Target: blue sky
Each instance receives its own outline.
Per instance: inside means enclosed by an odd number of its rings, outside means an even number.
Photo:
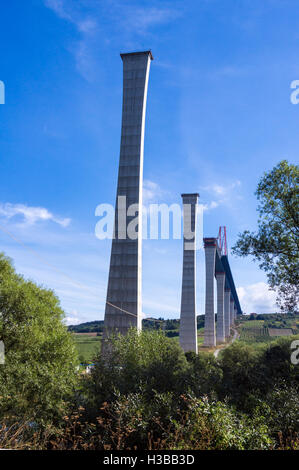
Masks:
[[[208,207],[204,215],[204,236],[217,236],[219,225],[227,225],[229,247],[233,245],[239,232],[246,228],[255,229],[257,216],[254,192],[259,178],[282,159],[298,162],[299,107],[290,103],[290,83],[299,77],[298,53],[299,45],[299,6],[297,0],[186,0],[182,1],[50,0],[14,0],[1,7],[0,49],[1,53],[0,79],[6,86],[6,105],[0,105],[0,227],[0,250],[12,257],[19,272],[43,285],[54,289],[60,298],[69,323],[103,318],[111,242],[98,240],[94,234],[96,222],[95,209],[99,203],[114,203],[119,153],[122,86],[122,64],[118,53],[151,48],[155,59],[151,65],[146,123],[144,169],[145,188],[149,202],[180,203],[181,192],[200,192],[200,202]],[[182,242],[177,240],[146,240],[143,246],[143,310],[146,316],[179,317],[182,259]],[[252,261],[229,257],[244,311],[272,312],[274,308],[274,294],[268,291],[265,276]],[[203,253],[198,252],[198,313],[204,313],[204,276]]]

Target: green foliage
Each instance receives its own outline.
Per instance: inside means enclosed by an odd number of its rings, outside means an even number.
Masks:
[[[166,332],[169,337],[176,336],[179,334],[180,319],[168,319],[166,320],[161,317],[157,319],[152,319],[148,318],[142,320],[142,330],[162,330]],[[101,334],[104,328],[104,320],[97,320],[99,321],[94,321],[82,323],[78,325],[71,325],[68,327],[69,331],[76,333],[91,333],[95,332]],[[198,330],[204,327],[204,315],[197,315],[197,326]],[[173,331],[173,335],[169,332]]]
[[[211,354],[203,352],[197,355],[194,353],[187,353],[186,356],[190,364],[189,373],[185,383],[195,396],[199,397],[204,395],[209,396],[209,395],[214,397],[222,381],[222,371],[216,358]]]
[[[258,185],[256,193],[259,203],[258,210],[259,216],[257,233],[246,231],[239,235],[239,239],[233,248],[233,252],[241,257],[250,255],[259,262],[260,267],[267,273],[268,281],[271,288],[275,288],[278,292],[278,304],[286,311],[298,311],[299,277],[299,188],[299,167],[291,164],[284,160],[263,176]]]
[[[204,328],[205,320],[205,315],[198,315],[197,318],[197,328],[198,330]]]
[[[280,313],[270,314],[261,314],[257,315],[257,320],[273,321],[278,322],[282,322],[287,321],[287,323],[290,322],[294,322],[298,321],[299,323],[299,315],[295,313],[289,312],[285,313],[278,314]],[[246,321],[246,317],[244,315],[245,319]]]
[[[260,358],[259,365],[264,374],[264,382],[267,386],[268,390],[273,389],[276,384],[282,382],[291,387],[298,387],[299,383],[298,366],[293,364],[290,359],[291,349],[291,344],[294,340],[298,340],[299,336],[293,336],[291,337],[281,337],[264,349]]]
[[[240,341],[245,342],[248,344],[267,343],[274,339],[269,337],[269,333],[268,328],[265,327],[265,322],[260,320],[252,320],[247,322],[242,322],[240,330]]]
[[[126,396],[120,396],[106,411],[108,416],[100,421],[101,426],[98,432],[104,438],[105,444],[111,448],[120,450],[129,449],[161,449],[180,450],[193,449],[197,450],[264,449],[271,447],[272,441],[268,434],[268,428],[261,419],[249,419],[229,408],[225,403],[210,401],[205,397],[199,398],[183,395],[176,400],[173,393],[156,394],[150,402],[146,401],[142,394],[130,394]],[[121,440],[116,438],[121,436]]]
[[[175,338],[175,337],[179,338],[179,331],[175,330],[165,330],[165,332],[164,332],[167,337],[171,338]]]
[[[176,450],[189,449],[210,450],[292,448],[298,447],[298,375],[296,366],[290,363],[290,338],[281,338],[270,345],[256,349],[241,342],[236,342],[223,351],[219,359],[208,353],[195,354],[189,353],[185,355],[175,341],[166,337],[163,331],[146,330],[139,333],[133,329],[125,336],[114,336],[112,345],[104,360],[99,354],[91,375],[85,375],[79,399],[84,408],[65,417],[65,423],[55,427],[44,426],[33,433],[26,423],[20,425],[22,439],[26,439],[23,448],[121,450],[138,449]],[[16,426],[5,426],[0,427],[0,444],[10,448],[20,448],[20,439],[16,439]]]
[[[79,357],[80,363],[88,364],[92,363],[94,358],[99,352],[101,345],[101,336],[75,335],[74,334],[73,338]]]
[[[0,338],[5,344],[5,364],[0,366],[0,415],[8,415],[28,417],[37,421],[50,420],[61,415],[64,411],[65,402],[70,396],[76,382],[76,371],[77,357],[72,339],[62,322],[64,315],[57,298],[52,291],[44,289],[16,274],[9,259],[0,253]]]
[[[257,348],[262,344],[268,344],[277,340],[277,336],[290,336],[293,334],[298,334],[299,320],[299,315],[292,313],[287,313],[285,314],[264,314],[256,315],[255,319],[251,319],[251,316],[242,316],[238,319],[240,335],[239,337],[240,341],[244,342]],[[277,330],[276,335],[269,332],[269,328]],[[284,331],[289,328],[290,332]]]
[[[148,318],[142,320],[142,329],[146,330],[150,329],[151,330],[158,330],[165,329],[166,322],[163,318],[159,317],[161,318],[155,319]],[[171,324],[172,322],[173,324],[178,320],[172,320],[174,321],[169,323]]]
[[[91,374],[83,374],[78,384],[76,369],[77,362],[73,338],[63,324],[63,314],[58,300],[51,291],[39,287],[16,274],[10,261],[1,254],[0,259],[0,339],[4,341],[6,349],[6,363],[0,367],[0,445],[9,448],[60,449],[104,449],[109,450],[132,449],[175,449],[238,449],[299,448],[298,416],[299,412],[298,394],[299,388],[298,366],[291,363],[291,342],[299,337],[285,337],[257,347],[257,332],[263,339],[267,324],[283,327],[297,324],[298,316],[293,314],[273,316],[264,319],[257,315],[250,321],[245,317],[239,319],[242,332],[255,335],[255,342],[236,341],[216,358],[211,354],[202,352],[198,355],[191,353],[184,354],[177,341],[166,334],[177,334],[177,320],[164,322],[168,329],[153,329],[151,324],[139,334],[134,328],[125,336],[120,335],[112,338],[111,346],[104,357],[98,352]],[[84,344],[98,345],[102,338],[96,337],[76,336],[77,346]]]
[[[281,433],[286,441],[288,435],[299,435],[299,401],[298,388],[287,386],[285,382],[281,380],[280,385],[276,385],[266,396],[263,403],[265,409],[258,409],[259,414],[263,413],[265,416],[274,436]]]
[[[99,333],[103,332],[104,328],[104,320],[100,320],[98,321],[85,322],[78,325],[70,325],[68,328],[69,331],[76,333]]]
[[[235,342],[228,348],[223,351],[220,357],[220,365],[223,373],[223,377],[221,385],[219,388],[219,394],[221,399],[227,398],[242,410],[244,409],[248,393],[254,388],[256,387],[257,375],[257,370],[258,356],[256,351],[248,345],[241,343]]]
[[[96,408],[104,401],[111,401],[116,391],[122,394],[135,393],[141,390],[149,397],[153,395],[154,391],[161,393],[175,390],[182,391],[184,387],[184,378],[189,366],[185,356],[178,343],[167,337],[160,331],[145,330],[139,333],[132,328],[126,336],[118,335],[111,339],[112,346],[110,353],[103,359],[100,354],[95,361],[95,366],[92,372],[92,378],[89,382],[90,396]]]
[[[181,422],[177,422],[177,429],[182,429],[179,433],[179,438],[175,444],[175,449],[184,449],[189,448],[203,450],[232,450],[257,449],[264,450],[269,448],[274,444],[269,435],[269,430],[263,419],[251,419],[235,412],[233,408],[228,407],[226,403],[211,401],[204,397],[200,399],[189,398],[185,404],[185,409],[183,413],[185,426],[181,428]]]
[[[264,345],[257,349],[241,342],[236,342],[228,348],[224,350],[220,358],[220,365],[223,372],[222,384],[219,388],[219,395],[220,399],[228,398],[229,402],[233,404],[243,411],[251,413],[256,405],[257,400],[264,401],[266,396],[276,387],[283,383],[287,388],[299,390],[298,366],[291,363],[290,357],[292,351],[290,346],[292,341],[299,338],[294,336],[292,337],[280,338],[268,345]]]
[[[180,323],[179,320],[175,319],[167,319],[165,322],[165,330],[178,330],[179,328]]]
[[[172,392],[166,393],[155,393],[149,402],[142,393],[133,393],[126,395],[119,395],[112,404],[104,403],[94,421],[87,421],[83,408],[65,418],[65,425],[60,428],[47,427],[41,432],[33,433],[27,423],[20,424],[18,434],[15,425],[10,427],[0,427],[0,445],[6,448],[66,450],[74,449],[95,450],[182,450],[190,449],[199,450],[232,450],[255,449],[263,450],[272,448],[274,442],[269,435],[269,429],[262,418],[249,418],[235,411],[224,403],[209,400],[205,397],[199,399],[189,395],[183,395],[176,399]]]

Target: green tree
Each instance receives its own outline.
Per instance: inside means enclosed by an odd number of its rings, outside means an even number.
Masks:
[[[222,378],[222,370],[218,361],[213,354],[202,352],[196,354],[193,352],[187,352],[186,357],[191,366],[190,371],[186,380],[186,384],[196,397],[205,396],[212,396],[214,397],[221,384]]]
[[[219,396],[223,401],[226,397],[232,403],[242,410],[246,410],[246,402],[249,394],[258,389],[260,384],[263,383],[264,378],[259,376],[261,375],[258,358],[258,353],[250,346],[239,342],[235,342],[229,347],[224,349],[220,357],[220,364],[222,371],[222,382],[219,388]]]
[[[118,392],[125,395],[142,391],[147,397],[151,398],[155,392],[161,393],[172,391],[183,392],[185,388],[185,375],[190,368],[183,352],[178,343],[172,339],[165,336],[161,330],[144,330],[140,332],[132,328],[127,335],[118,335],[111,339],[112,345],[111,352],[103,359],[100,353],[95,360],[95,365],[90,378],[87,379],[90,399],[97,411],[104,401],[110,402],[114,400]]]
[[[0,416],[13,416],[24,419],[32,419],[38,422],[54,420],[65,412],[65,402],[72,394],[76,381],[77,374],[76,370],[77,360],[74,343],[63,322],[64,313],[60,307],[58,299],[52,291],[39,287],[33,282],[24,280],[22,276],[17,275],[10,260],[0,253],[0,337],[5,346],[5,364],[0,365]]]
[[[261,268],[266,272],[270,287],[278,292],[277,303],[284,311],[296,311],[298,307],[299,281],[299,175],[299,167],[291,164],[284,160],[261,178],[255,193],[259,202],[258,210],[259,215],[257,232],[243,231],[233,249],[233,253],[240,256],[252,256],[254,260],[258,261]]]
[[[148,401],[142,393],[137,394],[121,395],[112,403],[103,407],[104,415],[96,420],[97,434],[101,439],[97,448],[101,450],[106,448],[121,450],[133,449],[138,450],[152,449],[159,450],[235,450],[254,449],[265,450],[274,446],[269,434],[269,430],[265,421],[262,417],[251,419],[237,412],[231,407],[224,403],[210,400],[206,397],[196,398],[189,394],[181,396],[174,400],[172,394],[169,392],[155,395]]]
[[[257,348],[251,345],[250,346],[241,342],[236,342],[222,352],[219,360],[223,375],[219,389],[219,398],[223,400],[227,398],[231,404],[235,405],[240,410],[247,413],[251,413],[259,401],[263,400],[274,388],[282,385],[286,388],[299,390],[298,366],[291,363],[291,343],[299,337],[293,335],[292,337],[280,338],[268,345]]]

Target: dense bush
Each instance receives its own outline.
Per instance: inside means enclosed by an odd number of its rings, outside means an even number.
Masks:
[[[0,338],[4,340],[6,348],[6,364],[0,370],[0,447],[38,449],[180,449],[238,449],[299,448],[299,434],[298,367],[290,363],[290,342],[296,338],[281,338],[268,345],[248,345],[239,341],[228,347],[216,358],[210,353],[184,354],[177,341],[167,337],[164,331],[146,329],[139,333],[133,329],[125,336],[120,335],[113,338],[105,356],[97,355],[91,374],[80,374],[80,387],[75,369],[76,357],[72,340],[62,322],[63,314],[58,301],[52,292],[41,288],[17,275],[9,261],[0,255]]]
[[[0,338],[5,344],[5,364],[0,366],[0,417],[9,416],[43,422],[53,421],[64,414],[66,401],[72,398],[77,376],[76,369],[77,357],[72,339],[62,321],[64,314],[60,307],[58,298],[50,291],[39,287],[31,281],[26,281],[20,276],[16,274],[9,259],[0,253]]]
[[[122,445],[129,447],[158,446],[158,442],[166,448],[215,448],[263,448],[269,446],[285,446],[290,437],[296,442],[298,430],[297,424],[299,412],[294,392],[298,393],[297,369],[290,361],[290,339],[283,338],[266,347],[255,348],[237,342],[222,352],[219,361],[212,354],[204,353],[197,355],[191,353],[183,354],[178,344],[165,337],[161,331],[154,332],[146,331],[139,334],[132,329],[127,337],[115,337],[113,341],[113,349],[104,362],[99,356],[92,374],[86,380],[88,398],[85,403],[88,418],[93,420],[100,415],[104,426],[99,433],[104,441],[105,429],[108,421],[112,427],[109,434],[117,435],[117,422],[124,440]],[[100,413],[104,403],[108,417]],[[179,422],[180,432],[176,435],[177,429],[174,424]],[[129,435],[125,437],[125,428],[130,429]],[[238,445],[234,439],[233,435],[237,436]],[[210,420],[205,420],[206,412]],[[231,427],[226,427],[226,423],[230,423]],[[284,408],[283,401],[288,404]],[[151,435],[150,445],[148,440]],[[214,415],[215,421],[211,420]]]
[[[119,395],[113,403],[104,403],[99,411],[97,418],[92,421],[87,421],[83,410],[66,417],[64,426],[55,429],[49,426],[38,432],[33,430],[25,423],[17,429],[13,426],[0,431],[0,445],[9,448],[20,448],[20,438],[24,439],[21,448],[58,449],[131,450],[184,450],[188,449],[205,450],[221,450],[268,449],[273,447],[273,442],[269,435],[268,427],[260,417],[251,419],[236,412],[224,403],[211,401],[204,397],[199,399],[191,396],[185,396],[175,397],[175,394],[169,392],[160,394],[156,393],[150,402],[142,393],[133,393],[126,395]]]
[[[186,378],[185,387],[190,390],[196,397],[200,397],[206,395],[214,398],[217,397],[220,386],[221,386],[223,373],[218,361],[212,354],[203,352],[197,355],[189,352],[186,356],[190,366],[188,375]]]
[[[183,392],[185,388],[186,375],[188,374],[189,365],[183,352],[178,343],[165,336],[162,331],[145,330],[139,333],[133,329],[125,336],[120,335],[112,339],[112,347],[110,352],[104,359],[100,354],[95,360],[95,365],[91,375],[91,380],[87,380],[88,394],[90,402],[90,408],[94,408],[95,413],[103,401],[112,401],[116,391],[122,394],[137,393],[141,390],[150,399],[155,392],[163,393],[169,391]]]

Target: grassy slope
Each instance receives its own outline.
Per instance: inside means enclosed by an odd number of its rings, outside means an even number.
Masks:
[[[250,320],[243,317],[240,322],[239,330],[240,332],[240,341],[253,345],[255,344],[257,345],[269,343],[277,340],[277,336],[270,336],[269,334],[268,327],[274,326],[278,329],[293,328],[293,332],[296,333],[296,327],[298,329],[299,319],[288,319],[272,321],[272,326],[268,320]]]
[[[79,358],[81,363],[91,363],[95,355],[99,352],[101,341],[101,336],[90,336],[86,335],[74,334],[73,336],[78,352]]]
[[[262,344],[269,343],[276,340],[278,338],[269,336],[268,327],[274,326],[275,323],[276,328],[284,328],[293,327],[295,333],[296,327],[299,329],[299,319],[273,320],[271,326],[267,320],[250,320],[244,317],[239,320],[240,341],[253,345],[256,344],[257,347]],[[98,336],[74,334],[73,336],[79,355],[80,361],[86,363],[91,363],[95,354],[97,354],[100,348],[101,336]],[[199,350],[207,351],[207,349],[203,348],[204,328],[198,328],[198,342]],[[166,334],[170,333],[175,341],[179,341],[179,330],[177,329],[164,331]],[[216,348],[212,348],[211,351]]]

